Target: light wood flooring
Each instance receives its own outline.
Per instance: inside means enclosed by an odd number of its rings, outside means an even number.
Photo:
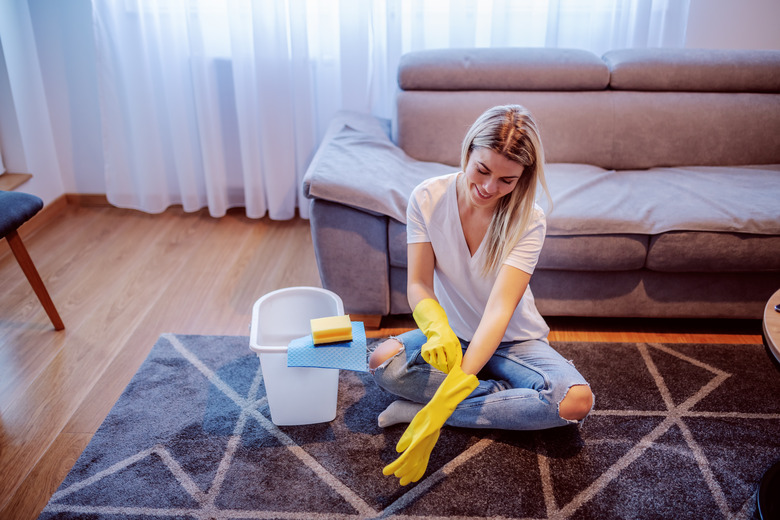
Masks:
[[[55,216],[22,237],[67,327],[56,333],[4,241],[0,245],[0,519],[35,519],[91,438],[161,333],[247,335],[253,301],[269,291],[293,285],[320,285],[307,220],[296,219],[288,221],[250,220],[236,210],[217,220],[203,211],[189,214],[176,207],[156,216],[114,208],[62,204]],[[550,319],[552,341],[647,341],[725,343],[761,343],[760,322],[555,319]],[[401,331],[414,325],[407,315],[383,320],[381,329],[369,333],[374,338]]]

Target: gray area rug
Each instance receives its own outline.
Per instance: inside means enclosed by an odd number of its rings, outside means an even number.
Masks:
[[[377,428],[376,417],[393,398],[379,389],[366,373],[340,372],[338,416],[332,423],[277,428],[270,420],[258,358],[249,350],[247,337],[163,335],[39,518],[45,519],[238,518],[282,519],[435,518],[599,518],[749,518],[754,514],[756,486],[765,470],[780,457],[780,376],[761,345],[631,344],[625,343],[555,343],[555,347],[578,366],[596,393],[596,407],[581,429],[571,427],[535,432],[508,432],[444,428],[423,480],[404,488],[380,470],[396,456],[394,447],[405,427]]]

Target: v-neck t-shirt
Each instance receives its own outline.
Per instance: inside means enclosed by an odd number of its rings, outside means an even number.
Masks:
[[[456,182],[459,172],[426,179],[413,190],[407,209],[407,243],[431,242],[435,256],[434,279],[434,291],[439,302],[447,314],[449,324],[457,336],[467,342],[471,340],[480,322],[490,294],[497,277],[497,272],[485,277],[482,272],[484,262],[485,236],[472,257],[467,245],[458,210]],[[531,222],[503,263],[533,275],[543,243],[546,231],[546,219],[542,209],[535,205]],[[537,310],[531,290],[528,286],[509,323],[502,341],[521,341],[535,339],[546,339],[550,329]]]

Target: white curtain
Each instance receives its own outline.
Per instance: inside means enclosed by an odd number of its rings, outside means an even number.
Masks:
[[[115,205],[159,213],[172,204],[182,204],[186,212],[208,207],[211,216],[222,216],[229,207],[245,207],[248,217],[293,218],[297,206],[302,217],[308,218],[308,205],[300,193],[302,177],[328,122],[337,110],[347,109],[392,119],[397,63],[402,53],[419,49],[449,47],[526,46],[584,48],[600,54],[611,48],[684,46],[688,0],[171,0],[93,0],[108,199]]]

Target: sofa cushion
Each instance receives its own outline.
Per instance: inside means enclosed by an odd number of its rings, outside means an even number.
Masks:
[[[547,235],[638,234],[654,235],[669,231],[694,231],[727,232],[780,235],[780,165],[733,167],[689,167],[618,171],[601,169],[593,166],[570,164],[549,164],[545,171],[555,207],[548,215]]]
[[[537,307],[543,316],[664,317],[673,318],[761,318],[766,302],[780,284],[780,273],[665,273],[646,270],[611,272],[591,272],[557,271],[536,269],[530,283]]]
[[[780,236],[731,233],[693,232],[681,231],[665,233],[651,238],[647,260],[647,268],[655,271],[672,272],[741,272],[780,271]]]
[[[538,268],[553,270],[590,271],[616,271],[640,269],[645,265],[649,239],[647,235],[624,235],[551,236],[546,237],[538,262]],[[391,267],[407,268],[406,225],[393,219],[388,219],[388,249]]]
[[[469,49],[442,49],[418,51],[404,54],[399,61],[398,83],[401,89],[406,90],[564,90],[602,90],[609,84],[609,71],[604,61],[591,52],[579,49],[531,48],[473,48]]]
[[[774,51],[754,50],[654,49],[631,49],[608,51],[603,57],[611,72],[609,87],[618,90],[713,92],[780,92],[780,54]]]
[[[609,235],[546,236],[538,263],[538,268],[550,270],[587,271],[619,271],[641,269],[645,264],[647,253],[649,236],[645,235],[615,234]]]
[[[304,179],[304,195],[310,198],[319,198],[389,216],[405,223],[408,199],[415,186],[427,178],[453,172],[453,167],[437,163],[417,161],[409,157],[386,136],[359,130],[345,122],[321,144],[316,157],[308,169]]]

